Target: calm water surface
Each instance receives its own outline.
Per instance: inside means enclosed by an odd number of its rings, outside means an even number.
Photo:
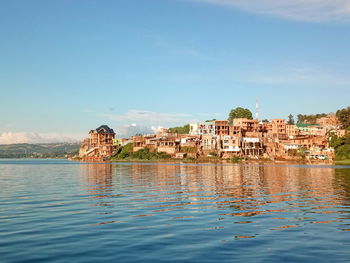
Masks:
[[[264,166],[252,164],[234,165],[127,164],[81,164],[58,160],[0,160],[0,262],[350,262],[350,167]]]

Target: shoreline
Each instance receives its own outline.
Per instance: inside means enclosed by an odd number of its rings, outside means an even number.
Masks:
[[[95,164],[102,163],[156,163],[163,164],[170,163],[177,164],[175,163],[184,164],[211,164],[215,165],[216,164],[220,165],[225,164],[259,164],[266,165],[264,164],[281,165],[308,165],[313,166],[311,165],[334,166],[350,166],[350,160],[337,160],[330,162],[314,162],[298,161],[278,160],[272,161],[274,160],[242,160],[236,163],[232,162],[229,160],[193,160],[175,159],[153,160],[137,159],[125,160],[127,159],[121,160],[116,160],[94,161],[88,161],[80,160],[72,158],[0,158],[0,162],[2,160],[65,160],[74,162],[87,163],[97,163]]]
[[[127,160],[123,160],[112,160],[100,161],[92,162],[94,161],[72,160],[73,161],[78,161],[84,163],[157,163],[161,164],[168,163],[191,164],[219,164],[217,165],[226,164],[261,164],[284,165],[310,165],[310,166],[314,165],[335,166],[350,166],[350,162],[348,163],[337,163],[336,161],[330,162],[314,162],[298,161],[268,160],[242,160],[236,163],[232,162],[229,160],[218,160],[206,161],[188,160],[178,159],[156,160],[135,159]]]

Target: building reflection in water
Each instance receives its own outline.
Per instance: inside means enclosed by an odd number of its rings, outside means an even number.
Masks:
[[[179,217],[183,216],[185,209],[197,210],[214,209],[217,213],[217,220],[221,220],[234,217],[243,217],[235,223],[248,222],[247,219],[259,215],[276,214],[276,219],[290,219],[297,222],[306,218],[287,218],[297,211],[308,215],[313,223],[322,223],[322,221],[311,218],[313,214],[325,214],[338,213],[342,214],[340,218],[347,218],[350,201],[350,169],[318,168],[309,168],[294,166],[259,165],[253,164],[229,165],[190,165],[168,164],[135,164],[89,164],[81,166],[81,176],[87,188],[89,195],[94,198],[105,198],[97,205],[123,205],[127,207],[142,206],[144,211],[136,210],[134,216],[142,216],[175,210],[179,211]],[[284,224],[275,229],[297,226],[294,224]],[[122,200],[108,199],[117,195],[125,196]],[[339,207],[344,207],[343,213],[339,211]]]
[[[112,165],[107,163],[93,163],[89,164],[80,165],[80,177],[83,184],[87,190],[88,196],[91,198],[101,199],[102,200],[97,202],[97,205],[102,206],[112,206],[111,200],[107,199],[115,194],[112,187],[113,183],[112,169]]]

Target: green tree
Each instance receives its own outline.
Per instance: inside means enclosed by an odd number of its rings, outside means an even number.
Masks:
[[[317,124],[316,123],[317,119],[322,118],[320,117],[325,117],[328,115],[324,113],[320,113],[322,114],[306,115],[301,114],[297,115],[298,121],[296,122],[301,123]]]
[[[297,123],[300,123],[298,124],[303,123],[303,115],[302,114],[298,114],[297,117]]]
[[[350,127],[350,107],[348,107],[337,111],[336,114],[336,115],[339,119],[341,123],[343,128],[346,129]]]
[[[334,148],[335,150],[336,159],[339,160],[350,159],[350,133],[348,133],[343,137],[332,136],[330,142],[330,146]]]
[[[240,118],[246,118],[252,120],[253,118],[252,113],[249,109],[241,108],[243,107],[238,107],[236,108],[231,110],[231,112],[229,114],[228,120],[231,125],[233,121],[233,119]]]
[[[294,125],[295,123],[294,118],[292,114],[291,113],[288,117],[288,124],[290,125]]]
[[[188,124],[185,125],[180,127],[176,127],[170,128],[169,127],[168,132],[173,133],[184,134],[188,134],[190,130],[190,125]]]

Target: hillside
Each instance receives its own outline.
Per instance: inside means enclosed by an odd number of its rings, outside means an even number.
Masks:
[[[79,145],[78,143],[53,143],[49,144],[16,144],[0,145],[0,158],[63,158],[67,157],[72,156],[78,153]]]

